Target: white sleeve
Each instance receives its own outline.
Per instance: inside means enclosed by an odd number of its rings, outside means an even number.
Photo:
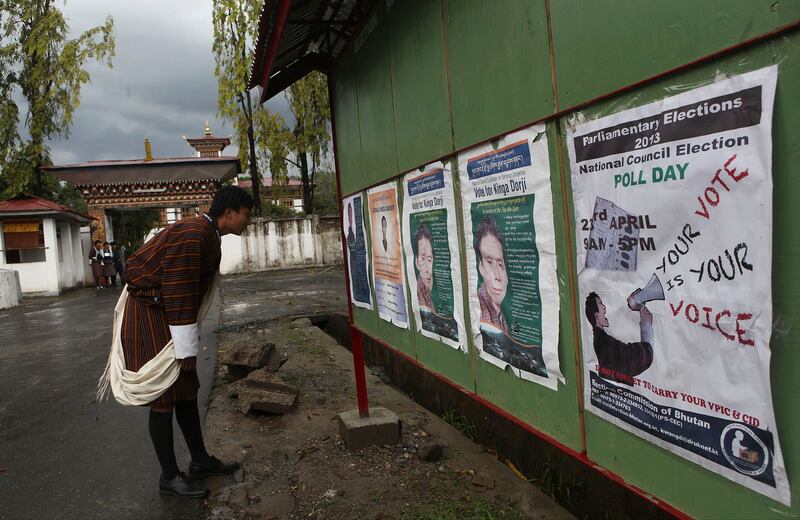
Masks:
[[[652,346],[650,347],[655,347],[654,342],[654,336],[652,324],[641,321],[640,323],[640,327],[641,341],[648,343]]]
[[[198,333],[198,323],[186,325],[169,325],[170,332],[172,336],[175,352],[176,359],[182,359],[197,356],[199,348]]]

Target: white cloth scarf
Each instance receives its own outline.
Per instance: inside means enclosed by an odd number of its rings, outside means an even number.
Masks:
[[[169,341],[157,355],[140,368],[138,372],[125,369],[125,359],[121,341],[121,331],[125,306],[128,297],[127,284],[123,289],[114,311],[113,332],[111,348],[107,364],[98,382],[97,401],[99,403],[106,399],[110,387],[116,400],[123,405],[136,406],[148,404],[166,392],[178,378],[181,366],[175,356],[173,341]],[[216,276],[205,295],[198,313],[198,323],[202,322],[209,309],[218,286],[218,281]]]

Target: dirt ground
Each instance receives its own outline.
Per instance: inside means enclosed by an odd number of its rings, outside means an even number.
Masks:
[[[237,408],[237,399],[229,397],[225,366],[219,364],[206,419],[206,441],[210,452],[224,460],[239,460],[244,468],[232,477],[220,477],[206,481],[213,494],[204,503],[201,517],[205,519],[395,519],[572,518],[566,511],[448,423],[423,408],[367,370],[367,381],[371,406],[385,406],[402,419],[402,441],[397,445],[372,447],[353,453],[347,450],[338,433],[337,413],[356,407],[351,353],[306,319],[297,319],[304,314],[344,313],[342,273],[340,269],[263,273],[225,279],[222,285],[223,304],[219,335],[220,357],[232,342],[275,343],[274,357],[287,360],[273,377],[300,390],[297,406],[285,415],[243,414]],[[444,446],[442,457],[429,463],[422,458],[438,445]],[[287,287],[299,287],[289,295]],[[467,431],[470,425],[462,424],[460,429]]]

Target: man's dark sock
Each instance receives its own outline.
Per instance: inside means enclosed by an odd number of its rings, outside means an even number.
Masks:
[[[195,399],[191,401],[178,401],[175,406],[175,410],[177,421],[185,439],[192,458],[192,462],[203,464],[209,460],[209,455],[206,450],[204,443],[200,421],[197,400]]]
[[[156,453],[158,459],[162,469],[162,478],[169,480],[178,475],[179,471],[174,450],[173,432],[172,423],[172,413],[157,412],[151,409],[149,415],[149,431]]]

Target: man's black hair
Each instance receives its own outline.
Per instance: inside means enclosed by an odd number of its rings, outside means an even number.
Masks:
[[[209,216],[217,218],[223,215],[226,209],[231,209],[235,211],[239,211],[244,207],[252,211],[254,204],[252,196],[245,190],[237,186],[231,185],[221,186],[215,195],[208,212]]]
[[[505,247],[501,232],[494,218],[490,215],[486,215],[481,220],[475,233],[474,246],[477,256],[478,261],[482,261],[479,245],[480,247],[481,240],[487,236],[492,236],[500,242],[504,260],[505,258]]]
[[[96,240],[92,243],[95,245],[99,243],[102,244],[102,240]]]
[[[596,292],[591,292],[587,297],[585,303],[585,313],[586,317],[592,326],[595,327],[596,315],[599,311],[598,300],[599,296]]]
[[[432,247],[433,245],[432,235],[428,226],[424,223],[419,225],[413,238],[412,245],[413,252],[415,256],[418,254],[418,244],[421,239],[427,239]]]

